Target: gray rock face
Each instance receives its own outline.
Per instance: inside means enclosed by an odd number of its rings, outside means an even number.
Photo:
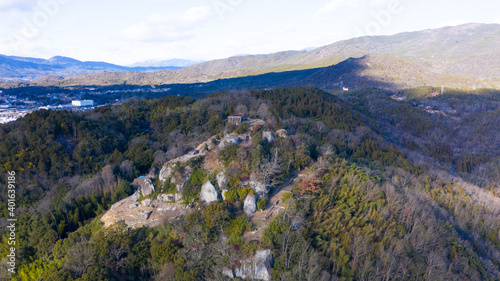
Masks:
[[[136,191],[134,194],[129,197],[130,198],[132,202],[136,202],[138,201],[140,197],[140,193]]]
[[[244,213],[247,214],[252,214],[256,212],[257,208],[256,203],[257,199],[256,197],[248,194],[244,202]]]
[[[165,181],[167,178],[171,176],[172,172],[172,168],[171,168],[167,166],[163,166],[160,172],[159,173],[159,177],[160,181]]]
[[[233,278],[235,277],[233,272],[232,270],[228,268],[224,268],[222,273],[223,273],[224,276],[228,278]]]
[[[177,201],[175,199],[175,195],[173,194],[162,194],[158,195],[157,199],[163,202],[168,203]]]
[[[272,142],[274,138],[273,134],[271,133],[273,132],[268,131],[264,131],[262,134],[262,136],[263,138],[268,140],[268,142]]]
[[[268,186],[263,183],[259,181],[255,180],[256,181],[251,181],[249,182],[250,186],[255,192],[257,194],[261,196],[267,196],[268,192],[269,194],[269,190]]]
[[[144,211],[142,212],[141,213],[141,214],[145,220],[148,220],[152,213],[152,211]]]
[[[220,171],[216,176],[216,178],[219,188],[224,191],[225,190],[227,190],[227,179],[224,171]]]
[[[227,146],[231,144],[238,144],[240,143],[240,139],[238,137],[226,136],[220,141],[219,145],[219,149],[223,149]]]
[[[272,265],[272,258],[270,250],[260,250],[262,251],[257,251],[255,255],[251,259],[241,262],[241,266],[235,269],[235,273],[236,277],[243,278],[241,279],[248,278],[254,280],[267,280],[265,281],[271,280],[271,274],[270,270]]]
[[[182,194],[178,193],[176,193],[175,196],[175,202],[180,201],[182,198]]]
[[[151,202],[152,202],[151,199],[145,199],[141,202],[141,206],[147,207],[145,206],[150,206]]]
[[[210,203],[214,201],[217,201],[219,197],[218,193],[216,189],[209,180],[208,182],[203,185],[201,189],[200,197],[200,201],[203,201],[207,203]]]
[[[145,178],[144,181],[141,182],[139,188],[139,192],[144,196],[150,195],[150,194],[154,193],[155,189],[151,179],[149,178]]]

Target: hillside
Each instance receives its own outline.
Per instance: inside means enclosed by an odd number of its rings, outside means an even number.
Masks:
[[[376,87],[394,91],[421,86],[443,86],[451,88],[467,89],[480,88],[496,88],[499,84],[494,80],[479,80],[453,76],[430,71],[418,64],[390,57],[374,55],[369,55],[358,58],[352,58],[332,66],[320,68],[269,73],[251,76],[215,80],[210,82],[189,84],[167,84],[177,93],[197,97],[215,93],[219,91],[235,89],[262,89],[305,86],[317,87],[326,91],[337,91],[342,89],[342,85],[351,89],[360,89],[368,87]],[[105,86],[122,85],[125,78],[128,85],[146,85],[151,84],[150,78],[156,75],[153,85],[161,85],[173,77],[159,76],[164,74],[176,76],[177,72],[156,72],[144,77],[144,73],[135,72],[115,73],[106,72],[98,74],[89,74],[63,78],[55,76],[50,76],[36,79],[29,84],[40,87],[47,85],[53,85],[59,87],[86,86],[100,85]],[[3,84],[7,88],[26,84],[14,84]]]
[[[428,73],[422,76],[430,79],[422,79],[425,84],[437,86],[432,79],[433,72],[443,77],[458,77],[462,80],[473,79],[483,81],[493,87],[500,87],[500,43],[500,24],[470,24],[453,27],[447,27],[438,29],[404,33],[388,36],[381,36],[363,37],[339,42],[309,51],[293,51],[283,52],[267,55],[243,56],[234,57],[202,63],[178,70],[170,71],[160,71],[152,73],[129,72],[121,73],[100,73],[70,77],[58,79],[57,83],[49,82],[44,79],[32,81],[42,85],[99,85],[120,84],[124,83],[141,85],[206,82],[221,79],[269,73],[327,67],[337,64],[350,58],[358,58],[368,55],[378,55],[396,59],[388,59],[387,65],[400,60],[420,66],[418,71]],[[385,73],[388,77],[375,75],[374,79],[379,79],[385,80],[398,79],[396,73]],[[440,84],[455,85],[456,80],[453,78]],[[388,67],[399,70],[397,65],[389,65]]]
[[[499,121],[500,92],[495,90],[455,91],[424,87],[393,92],[375,88],[366,88],[333,95],[315,88],[301,87],[269,90],[220,92],[197,100],[176,95],[157,99],[132,100],[119,105],[102,107],[90,112],[36,111],[12,123],[0,125],[1,172],[16,171],[18,275],[12,279],[0,270],[0,279],[73,281],[102,280],[230,280],[237,278],[264,280],[495,280],[500,278],[500,154]],[[7,206],[2,204],[0,259],[3,265],[7,254]],[[248,117],[239,124],[230,123],[227,117],[243,113]],[[0,188],[6,188],[6,178],[0,178]],[[7,202],[7,194],[1,193],[1,202]],[[361,62],[377,61],[368,57]]]
[[[417,63],[429,70],[448,75],[482,79],[498,79],[500,75],[498,67],[500,46],[500,24],[467,24],[465,25],[414,32],[403,33],[390,36],[381,36],[363,37],[335,43],[298,56],[294,59],[294,63],[303,64],[311,61],[313,65],[326,66],[344,60],[349,57],[360,57],[368,54],[389,56]],[[482,66],[483,70],[477,69]]]

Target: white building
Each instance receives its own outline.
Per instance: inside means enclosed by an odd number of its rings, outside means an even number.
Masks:
[[[94,105],[94,104],[93,100],[76,100],[71,102],[74,107],[93,107]]]

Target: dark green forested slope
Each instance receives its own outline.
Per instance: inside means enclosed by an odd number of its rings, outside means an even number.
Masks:
[[[498,93],[489,91],[429,96],[433,89],[417,89],[402,94],[408,96],[405,102],[395,102],[383,91],[373,88],[336,97],[311,87],[263,91],[215,94],[199,100],[177,97],[134,101],[85,113],[74,113],[63,111],[37,111],[15,122],[0,126],[0,144],[1,174],[13,169],[17,172],[18,200],[18,274],[12,277],[6,273],[3,260],[0,278],[10,280],[222,280],[222,268],[234,266],[260,249],[271,249],[274,259],[271,272],[273,280],[500,280],[500,207],[498,172]],[[225,202],[215,202],[207,206],[200,204],[180,220],[154,228],[127,229],[121,222],[105,230],[98,217],[114,203],[132,193],[131,180],[189,151],[213,135],[221,135],[224,130],[246,132],[246,123],[237,128],[226,125],[226,116],[243,112],[252,117],[266,120],[267,124],[250,132],[251,142],[244,146],[231,145],[217,152],[218,163],[228,172],[229,192]],[[260,241],[244,240],[242,234],[255,228],[242,212],[242,201],[252,190],[241,187],[241,182],[273,160],[279,164],[272,177],[277,184],[298,173],[303,176],[285,197],[287,208],[267,226]],[[214,181],[215,174],[205,169],[199,160],[187,163],[193,170],[183,198],[197,198],[201,185],[208,180]],[[288,138],[276,137],[271,143],[262,137],[263,130],[287,129]],[[430,105],[447,114],[425,112],[418,104]],[[5,234],[6,205],[2,204],[1,235]],[[0,251],[1,259],[6,257],[5,236]],[[1,202],[7,201],[2,191]],[[262,199],[259,209],[267,203]]]

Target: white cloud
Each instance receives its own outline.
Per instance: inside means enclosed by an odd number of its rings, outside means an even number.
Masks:
[[[293,31],[294,26],[290,24],[288,25],[284,25],[276,27],[271,27],[257,31],[253,32],[246,33],[229,39],[224,42],[226,47],[234,48],[235,47],[244,47],[256,45],[267,45],[268,43],[272,43],[273,39],[280,35]]]
[[[333,13],[344,8],[356,8],[360,6],[361,4],[361,0],[334,0],[326,4],[319,9],[317,11],[315,15],[318,16],[325,16],[325,15]]]
[[[13,9],[24,10],[28,10],[33,8],[33,7],[37,5],[37,0],[0,0],[0,11],[12,10]]]
[[[153,14],[147,17],[145,21],[131,26],[117,35],[124,40],[152,42],[159,41],[178,41],[189,37],[193,35],[193,29],[207,20],[213,15],[211,8],[203,6],[197,6],[189,9],[182,13],[175,13],[166,15],[160,14]]]
[[[370,0],[370,5],[373,6],[379,6],[388,4],[391,0]]]

